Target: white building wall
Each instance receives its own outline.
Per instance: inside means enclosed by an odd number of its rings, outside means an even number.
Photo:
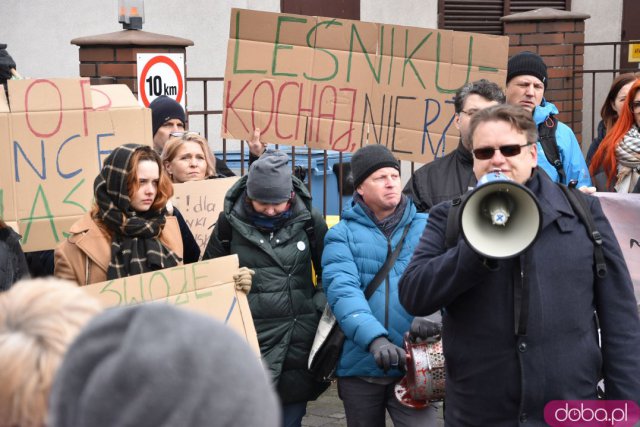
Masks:
[[[117,21],[117,0],[2,0],[2,11],[0,15],[0,43],[7,43],[9,51],[18,65],[19,72],[28,77],[77,77],[79,70],[78,47],[69,43],[73,38],[119,31],[121,26]],[[280,0],[186,0],[180,3],[173,0],[146,0],[145,5],[145,19],[144,30],[186,38],[194,41],[194,46],[187,48],[188,75],[192,77],[222,76],[224,72],[229,25],[230,9],[234,7],[279,12]],[[361,20],[433,28],[437,28],[437,0],[361,0]],[[608,0],[604,8],[602,0],[572,0],[572,11],[589,13],[592,17],[586,21],[586,42],[619,41],[622,11],[622,0]],[[609,68],[611,64],[610,55],[597,48],[586,48],[585,69]],[[583,130],[586,149],[591,131],[591,79],[586,75],[584,92],[585,118]],[[598,110],[611,82],[609,77],[600,74],[596,81],[596,110]],[[189,109],[202,109],[202,90],[194,85],[188,87]],[[210,108],[221,109],[222,85],[212,85],[209,90]],[[210,140],[216,149],[220,149],[221,140],[217,135],[220,124],[218,119],[210,119]],[[191,128],[202,129],[203,123],[194,117]]]

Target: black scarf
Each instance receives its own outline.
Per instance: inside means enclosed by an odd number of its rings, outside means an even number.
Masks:
[[[111,245],[111,258],[107,272],[107,279],[109,280],[166,268],[176,266],[180,260],[178,256],[160,242],[159,237],[166,221],[166,208],[156,211],[150,211],[140,214],[131,208],[128,194],[127,177],[127,170],[132,154],[142,145],[132,144],[126,144],[116,148],[107,158],[100,173],[96,178],[94,184],[94,190],[95,200],[99,209],[97,216],[113,233]]]
[[[273,216],[269,216],[256,212],[247,196],[245,191],[242,196],[244,203],[245,212],[250,223],[254,225],[259,230],[267,232],[273,232],[282,228],[285,224],[292,216],[292,207],[295,200],[295,192],[292,192],[287,209],[281,213]]]

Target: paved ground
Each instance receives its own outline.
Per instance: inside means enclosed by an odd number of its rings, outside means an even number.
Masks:
[[[346,427],[346,420],[342,403],[337,394],[337,389],[334,382],[324,394],[317,400],[308,404],[307,413],[302,422],[302,426],[312,427]],[[444,426],[441,409],[438,416],[438,427]],[[393,424],[387,414],[386,427],[393,427]]]

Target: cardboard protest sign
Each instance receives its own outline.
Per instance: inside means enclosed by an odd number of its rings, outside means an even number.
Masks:
[[[178,306],[216,318],[229,326],[246,339],[250,346],[260,355],[259,346],[246,295],[236,290],[232,275],[238,272],[239,264],[237,255],[229,256],[142,274],[90,285],[82,288],[100,300],[105,307],[112,307],[137,304],[162,302]]]
[[[254,128],[259,127],[265,141],[290,145],[306,144],[312,148],[352,151],[365,144],[377,143],[386,145],[398,158],[426,162],[455,148],[458,140],[457,131],[453,125],[454,111],[452,98],[455,92],[466,83],[484,78],[504,86],[508,53],[508,37],[363,22],[339,19],[232,9],[230,36],[228,45],[223,104],[222,137],[249,139]]]
[[[640,216],[640,194],[598,193],[594,193],[600,200],[604,212],[612,227],[622,251],[634,285],[636,299],[640,309],[640,230],[637,223]]]
[[[34,80],[9,80],[9,108],[0,98],[0,211],[0,215],[17,229],[22,236],[23,249],[27,251],[53,248],[66,237],[66,230],[90,208],[93,195],[93,183],[102,166],[102,162],[115,147],[125,143],[151,144],[151,119],[149,110],[139,106],[134,96],[125,85],[90,86],[88,79],[36,79]]]
[[[236,177],[231,177],[227,178],[211,179],[199,181],[192,181],[178,184],[174,184],[174,197],[172,200],[173,205],[177,208],[183,216],[201,250],[201,256],[203,254],[220,212],[223,208],[224,198],[228,189],[240,178]]]

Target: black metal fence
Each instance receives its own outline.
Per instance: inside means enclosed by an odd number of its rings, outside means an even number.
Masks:
[[[343,207],[343,196],[350,196],[353,189],[349,184],[348,175],[351,167],[342,152],[331,153],[332,158],[337,155],[333,167],[329,167],[329,152],[325,150],[314,150],[306,148],[292,146],[288,152],[291,158],[292,170],[303,168],[306,173],[306,184],[309,190],[314,196],[314,200],[320,198],[322,207],[321,211],[325,217],[329,214],[340,214]],[[202,109],[191,110],[187,108],[189,118],[198,117],[202,118],[204,135],[209,141],[211,131],[208,119],[213,116],[222,116],[222,110],[210,108],[214,103],[209,98],[210,85],[224,82],[224,77],[187,77],[187,91],[191,88],[192,92],[202,92]],[[244,175],[248,167],[248,163],[245,159],[246,145],[241,141],[239,148],[239,169],[240,175]],[[219,156],[226,162],[228,161],[228,141],[223,137],[222,142],[222,152]],[[335,199],[337,196],[337,212],[328,212],[328,206],[336,203],[329,203],[329,198]],[[327,177],[332,175],[336,178],[329,183]],[[314,188],[321,183],[322,189]]]
[[[573,64],[576,64],[576,58],[583,55],[580,51],[584,50],[585,57],[589,50],[598,49],[603,52],[597,52],[601,58],[611,58],[610,67],[577,70],[573,70],[572,101],[571,109],[572,113],[571,123],[582,123],[583,146],[588,147],[593,140],[597,131],[597,124],[600,120],[599,113],[603,102],[606,97],[613,79],[620,73],[640,71],[637,67],[620,68],[622,47],[634,43],[629,41],[614,42],[576,43],[573,48]],[[575,116],[575,103],[584,99],[578,97],[578,91],[582,88],[584,94],[590,94],[590,103],[585,107],[583,102],[583,115],[581,119]],[[584,133],[584,124],[590,124],[590,135]],[[589,117],[584,117],[584,111],[590,111]],[[583,84],[575,84],[579,81]],[[603,81],[602,77],[607,77]]]

